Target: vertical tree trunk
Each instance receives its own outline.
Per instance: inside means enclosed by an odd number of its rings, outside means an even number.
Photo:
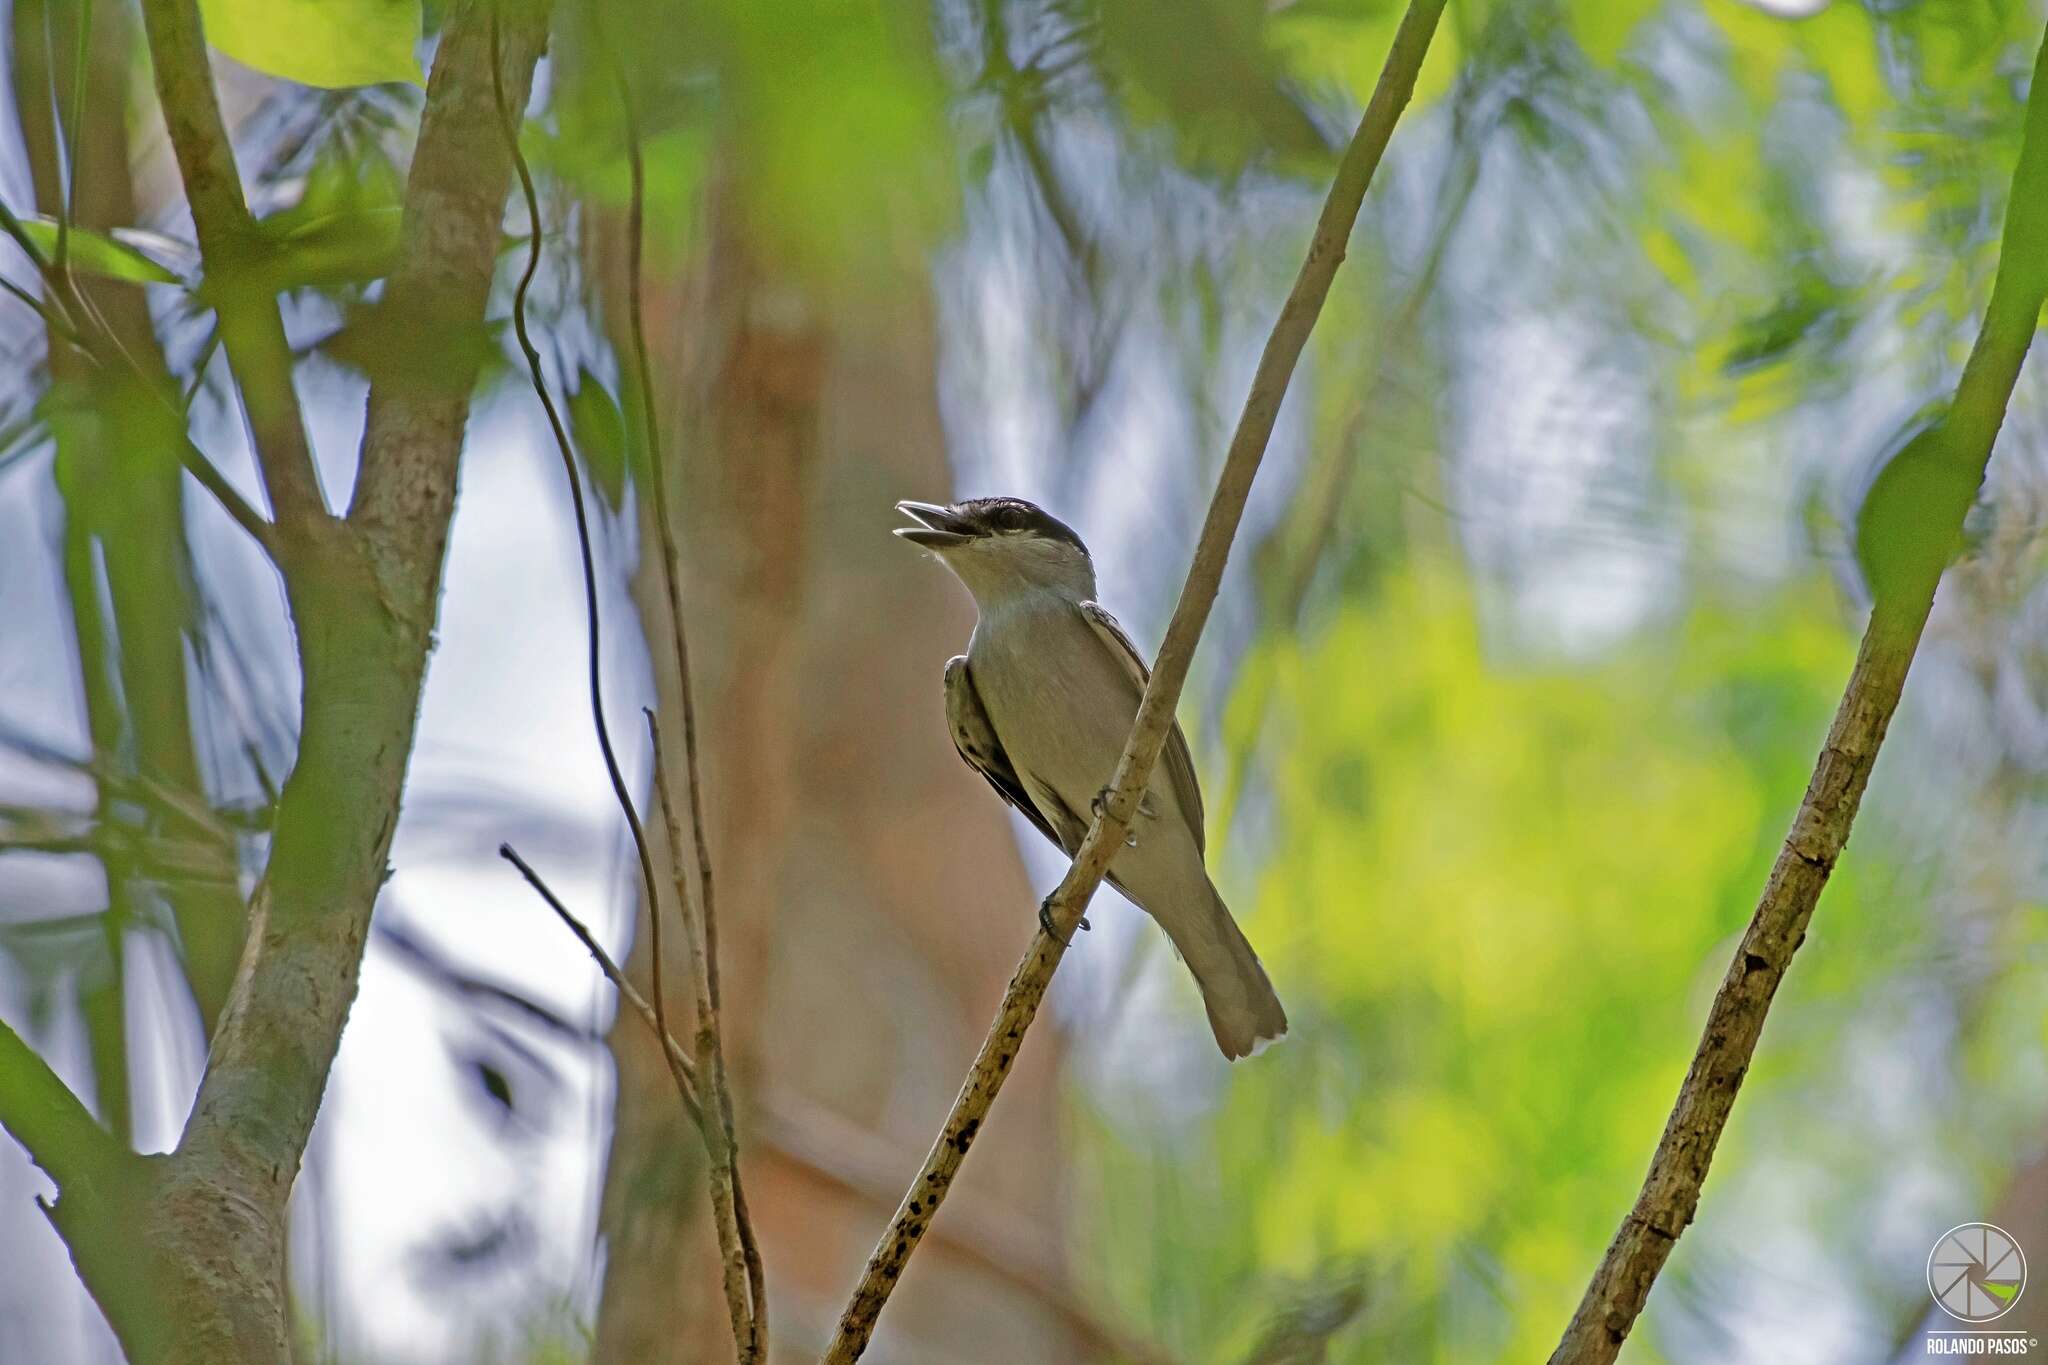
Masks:
[[[943,726],[940,672],[972,627],[967,603],[889,534],[897,498],[942,496],[951,484],[937,412],[932,311],[922,262],[834,309],[798,280],[755,258],[727,223],[690,280],[664,285],[647,312],[670,329],[651,338],[672,451],[712,830],[719,884],[726,1027],[741,1115],[741,1156],[771,1282],[771,1347],[795,1359],[823,1348],[842,1293],[946,1102],[1031,924],[1032,901],[1006,815],[957,760]],[[679,1115],[670,1079],[642,1029],[621,1023],[611,1040],[618,1069],[617,1119],[601,1216],[608,1260],[594,1358],[602,1362],[708,1361],[729,1357],[694,1136]],[[1064,1297],[1056,1219],[1061,1167],[1054,1044],[1026,1057],[1017,1096],[972,1184],[991,1226],[1025,1230],[998,1248],[964,1234],[905,1287],[897,1340],[958,1358],[1077,1360],[1091,1351]],[[664,710],[674,709],[675,675],[658,588],[643,574],[638,589]],[[980,922],[957,913],[968,885],[973,906],[1016,906],[1015,923]],[[646,980],[644,911],[632,967]]]

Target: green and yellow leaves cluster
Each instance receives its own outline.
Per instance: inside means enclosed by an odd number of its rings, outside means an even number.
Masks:
[[[1438,561],[1406,566],[1308,640],[1270,637],[1245,667],[1269,673],[1272,713],[1260,749],[1274,765],[1256,893],[1233,895],[1295,1017],[1289,1042],[1236,1073],[1202,1136],[1177,1135],[1174,1160],[1105,1119],[1103,1189],[1143,1182],[1126,1164],[1168,1164],[1185,1183],[1152,1193],[1171,1204],[1100,1225],[1110,1283],[1146,1296],[1190,1342],[1234,1341],[1255,1328],[1278,1285],[1354,1261],[1374,1267],[1376,1303],[1345,1360],[1457,1361],[1542,1359],[1637,1179],[1693,1046],[1699,1012],[1751,907],[1854,645],[1818,591],[1797,590],[1757,616],[1709,609],[1588,669],[1547,672],[1488,658],[1461,575]],[[1829,929],[1855,934],[1854,876],[1831,894]],[[1196,1292],[1233,1276],[1261,1292],[1225,1302]],[[1214,1180],[1229,1194],[1209,1203],[1187,1193]]]

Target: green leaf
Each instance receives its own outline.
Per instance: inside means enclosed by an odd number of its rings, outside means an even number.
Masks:
[[[1855,551],[1869,591],[1879,607],[1903,606],[1920,593],[1931,592],[1935,581],[1962,548],[1963,521],[1978,491],[1978,471],[1952,454],[1947,427],[1938,409],[1919,418],[1909,429],[1911,436],[1886,458],[1863,498],[1855,519]]]
[[[568,416],[573,439],[593,483],[614,515],[621,509],[627,471],[627,447],[623,415],[617,401],[595,376],[585,369],[580,372],[577,390],[568,400]]]
[[[72,226],[68,231],[67,260],[71,268],[91,274],[139,283],[181,284],[180,276],[151,256],[113,235]],[[40,248],[45,256],[54,261],[58,237],[58,221],[46,216],[21,219],[22,231]]]
[[[215,48],[258,71],[309,86],[335,88],[391,82],[424,83],[416,49],[422,32],[421,0],[199,0],[207,37]]]
[[[264,230],[273,245],[267,264],[268,282],[276,291],[306,287],[331,288],[363,284],[389,274],[399,253],[403,209],[397,204],[364,204],[283,222],[265,219]]]

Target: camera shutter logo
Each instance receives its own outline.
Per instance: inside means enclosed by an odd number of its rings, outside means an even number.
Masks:
[[[2016,1241],[2002,1229],[1986,1223],[1967,1223],[1952,1229],[1938,1240],[1929,1255],[1927,1275],[1929,1291],[1937,1305],[1950,1316],[1964,1322],[1985,1323],[2001,1317],[2017,1304],[2026,1285],[2026,1257]]]

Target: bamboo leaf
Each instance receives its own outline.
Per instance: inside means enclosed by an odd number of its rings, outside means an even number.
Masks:
[[[179,244],[155,234],[117,230],[118,236],[73,226],[68,230],[67,259],[72,268],[95,275],[138,283],[181,284],[180,276],[157,259],[121,238],[129,237],[160,241],[176,248]],[[45,215],[21,219],[21,229],[50,259],[55,257],[59,230],[57,221]]]

